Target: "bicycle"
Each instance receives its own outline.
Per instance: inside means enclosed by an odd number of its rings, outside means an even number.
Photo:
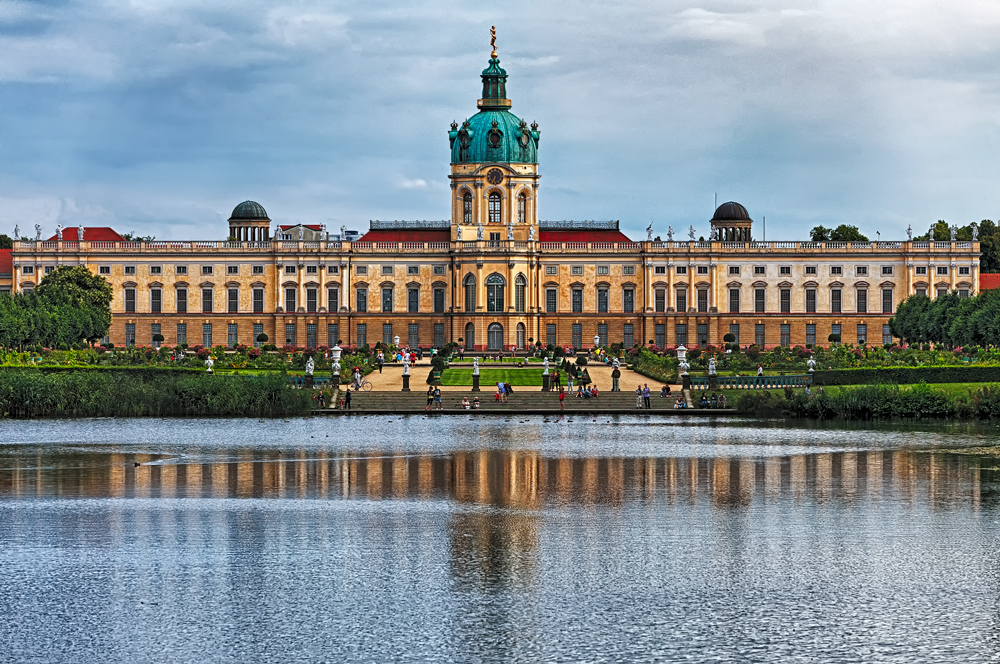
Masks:
[[[359,383],[352,383],[357,386],[355,391],[362,390],[367,392],[372,390],[373,386],[371,382],[364,377],[362,377]]]

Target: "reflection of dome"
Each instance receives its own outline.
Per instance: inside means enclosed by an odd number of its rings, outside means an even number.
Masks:
[[[232,212],[231,219],[269,219],[266,212],[262,206],[256,202],[247,200],[236,206]]]
[[[489,66],[482,72],[483,86],[483,96],[479,101],[480,112],[460,125],[453,123],[449,135],[452,153],[451,163],[477,163],[490,162],[523,163],[537,163],[537,149],[539,134],[537,123],[530,126],[509,111],[511,103],[506,97],[505,85],[508,73],[499,66],[499,60],[495,56],[489,60]]]
[[[751,220],[748,212],[744,206],[736,202],[726,202],[718,207],[713,216],[712,221],[749,221]]]

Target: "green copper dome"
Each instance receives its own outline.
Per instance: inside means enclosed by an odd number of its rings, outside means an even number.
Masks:
[[[532,123],[530,127],[522,120],[509,111],[511,103],[506,97],[506,71],[500,67],[498,58],[492,57],[487,68],[482,72],[483,95],[478,104],[481,111],[460,125],[453,121],[449,134],[452,164],[493,162],[514,163],[537,163],[537,150],[540,133],[537,124]]]
[[[237,205],[234,209],[230,218],[238,220],[245,219],[268,219],[267,213],[259,203],[248,200]]]

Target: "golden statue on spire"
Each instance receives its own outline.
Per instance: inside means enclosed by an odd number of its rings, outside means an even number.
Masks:
[[[491,26],[490,32],[491,36],[490,44],[492,48],[492,52],[491,57],[493,58],[497,58],[496,43],[495,44],[496,39],[496,35],[495,26]]]

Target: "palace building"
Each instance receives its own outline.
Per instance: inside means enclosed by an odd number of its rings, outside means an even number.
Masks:
[[[230,217],[228,240],[129,242],[109,228],[70,228],[45,241],[15,242],[13,250],[0,255],[0,290],[26,291],[59,265],[85,265],[113,286],[113,324],[108,338],[117,345],[157,345],[153,336],[162,335],[164,344],[251,345],[262,332],[275,344],[357,346],[395,339],[411,347],[439,347],[452,340],[475,350],[522,349],[534,342],[588,348],[595,343],[653,344],[657,346],[721,344],[732,333],[740,344],[779,345],[827,344],[832,333],[844,342],[878,344],[892,342],[887,323],[899,302],[913,294],[978,293],[979,242],[851,242],[757,241],[748,209],[732,201],[719,206],[710,222],[710,241],[682,240],[632,240],[621,232],[617,221],[539,221],[539,127],[514,115],[506,90],[507,76],[494,50],[482,77],[478,112],[448,131],[451,158],[450,221],[373,221],[362,237],[345,230],[332,237],[321,225],[273,225],[264,207],[250,200],[238,204]]]

